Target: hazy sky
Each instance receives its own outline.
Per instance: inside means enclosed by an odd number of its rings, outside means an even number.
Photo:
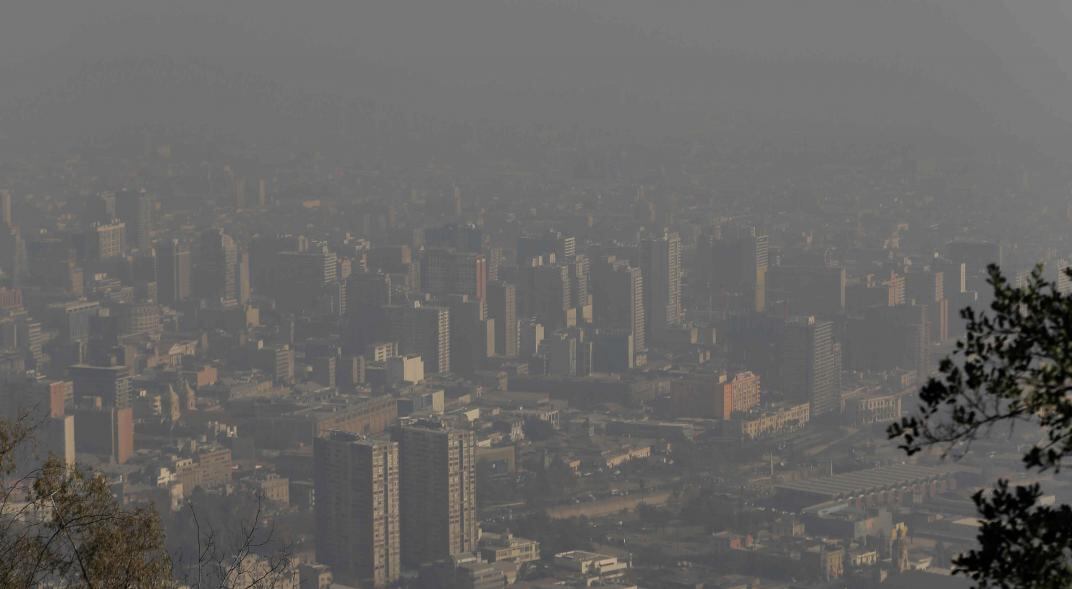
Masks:
[[[487,0],[361,2],[343,1],[240,0],[228,1],[101,0],[91,1],[7,1],[0,22],[0,64],[14,81],[0,101],[65,85],[77,68],[122,57],[192,59],[236,76],[248,74],[303,91],[326,91],[398,104],[398,108],[521,120],[526,116],[583,120],[603,116],[607,102],[624,105],[610,124],[680,113],[685,124],[701,116],[766,118],[823,122],[835,110],[853,124],[890,123],[899,126],[923,118],[925,129],[949,122],[951,133],[979,126],[960,111],[978,111],[997,126],[1025,135],[1054,133],[1053,117],[1072,122],[1072,46],[1068,3],[1057,0]]]

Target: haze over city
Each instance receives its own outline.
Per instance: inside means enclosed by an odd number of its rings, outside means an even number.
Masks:
[[[488,0],[348,2],[101,0],[93,2],[7,1],[0,8],[0,493],[0,553],[19,555],[0,567],[1,587],[551,588],[882,589],[994,586],[1002,577],[968,556],[991,543],[985,500],[1001,496],[1002,480],[1039,485],[1025,514],[1064,514],[1072,495],[1060,455],[1031,454],[1030,448],[1072,450],[1062,413],[1072,369],[1063,351],[1072,266],[1072,6],[1056,0]],[[1028,552],[1062,576],[1072,562]],[[1018,577],[1008,587],[1046,587]]]

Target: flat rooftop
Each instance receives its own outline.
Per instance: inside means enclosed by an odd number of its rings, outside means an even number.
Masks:
[[[939,468],[915,465],[894,465],[846,473],[818,479],[791,482],[775,486],[778,491],[784,491],[809,494],[834,498],[855,495],[892,487],[898,487],[945,477],[955,473],[956,469],[948,467]]]

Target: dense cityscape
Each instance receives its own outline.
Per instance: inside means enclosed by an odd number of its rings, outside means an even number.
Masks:
[[[785,144],[733,145],[706,133],[642,140],[596,129],[379,117],[370,134],[320,148],[164,125],[126,127],[52,152],[0,160],[0,417],[33,423],[37,443],[18,448],[14,478],[51,457],[101,476],[120,505],[154,507],[178,578],[189,578],[208,525],[224,540],[253,527],[234,587],[483,589],[559,587],[721,589],[967,587],[968,580],[952,575],[954,557],[974,546],[979,525],[971,495],[1000,476],[1044,483],[1047,502],[1072,500],[1072,489],[1058,474],[1024,474],[1016,443],[1032,443],[1026,432],[908,456],[887,438],[887,428],[915,409],[920,388],[966,331],[960,309],[989,305],[988,264],[998,264],[1016,285],[1038,264],[1063,293],[1072,291],[1068,167],[1041,150],[882,138],[840,146]],[[346,107],[316,103],[329,119]]]

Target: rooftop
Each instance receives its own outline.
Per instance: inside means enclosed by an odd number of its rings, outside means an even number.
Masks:
[[[894,465],[846,473],[818,479],[791,482],[776,486],[779,491],[805,493],[833,498],[864,493],[875,490],[901,486],[941,478],[953,474],[956,470],[949,467],[938,468],[915,465]]]

